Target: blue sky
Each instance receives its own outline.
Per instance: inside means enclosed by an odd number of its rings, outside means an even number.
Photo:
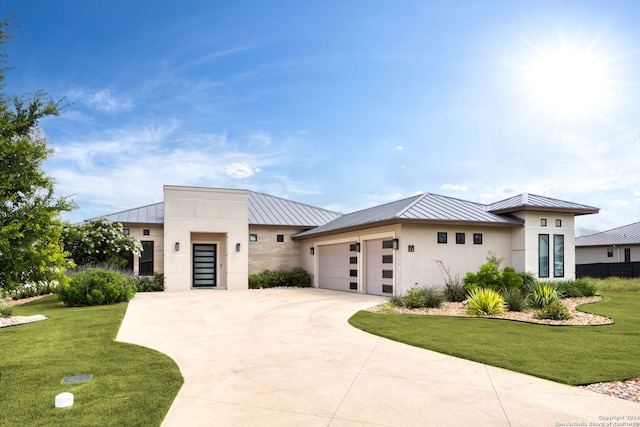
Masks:
[[[578,218],[577,227],[600,230],[640,221],[640,25],[640,3],[633,1],[375,1],[273,2],[255,1],[42,1],[4,0],[0,5],[3,17],[15,12],[13,38],[4,47],[13,70],[6,72],[6,94],[24,94],[43,90],[56,99],[64,97],[71,103],[59,116],[40,122],[55,152],[44,168],[57,182],[57,193],[72,196],[79,208],[63,217],[71,222],[161,201],[163,184],[251,189],[347,213],[425,191],[489,204],[524,191],[600,207],[601,213]]]

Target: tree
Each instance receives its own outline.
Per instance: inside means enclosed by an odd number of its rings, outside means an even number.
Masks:
[[[81,265],[101,263],[106,263],[120,267],[127,267],[131,254],[140,255],[142,248],[141,243],[134,237],[125,235],[121,224],[112,222],[105,218],[100,218],[77,225],[66,225],[63,231],[63,241],[64,249],[69,253],[71,258],[76,265]]]
[[[64,280],[64,269],[67,263],[61,243],[62,224],[59,216],[60,212],[71,210],[74,205],[63,197],[56,197],[54,193],[54,180],[46,175],[42,169],[43,162],[54,152],[47,147],[47,140],[38,127],[38,122],[41,118],[58,114],[62,102],[54,101],[41,91],[32,96],[8,96],[0,93],[0,288],[8,290],[23,284]],[[10,37],[6,30],[10,21],[6,20],[0,23],[0,46]],[[4,68],[0,68],[0,89],[4,88]],[[6,54],[0,52],[0,62],[6,63]]]

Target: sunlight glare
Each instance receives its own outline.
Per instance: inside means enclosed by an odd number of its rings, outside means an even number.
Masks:
[[[592,111],[606,101],[608,90],[608,77],[605,62],[596,55],[588,51],[562,49],[554,52],[541,53],[528,67],[528,88],[537,103],[537,108],[543,108],[556,114],[564,116],[571,116]]]

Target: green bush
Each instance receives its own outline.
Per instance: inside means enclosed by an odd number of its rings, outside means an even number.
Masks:
[[[460,302],[465,300],[467,293],[463,286],[460,282],[452,282],[454,281],[445,283],[445,287],[443,292],[445,299],[451,302]]]
[[[509,288],[501,291],[501,294],[504,299],[506,306],[507,310],[512,311],[523,311],[527,307],[528,303],[528,299],[526,294],[524,294],[520,288]]]
[[[505,310],[505,300],[499,293],[492,289],[482,288],[471,289],[467,298],[468,305],[467,308],[467,313],[472,315],[481,316],[488,316],[503,313]]]
[[[278,287],[311,287],[311,279],[308,273],[303,268],[297,267],[288,272],[280,269],[272,270],[265,270],[260,273],[249,275],[249,288],[254,289]]]
[[[400,296],[395,295],[387,298],[387,302],[397,307],[401,307],[404,305],[403,298]]]
[[[597,292],[596,286],[586,280],[582,279],[578,279],[574,281],[563,281],[555,282],[554,285],[557,291],[565,298],[594,296]]]
[[[440,291],[433,287],[425,287],[427,286],[420,287],[416,284],[412,288],[408,289],[402,297],[402,304],[408,308],[436,308],[440,307],[445,298]]]
[[[136,279],[136,292],[151,292],[164,291],[164,275],[157,273],[151,278],[144,276],[138,276]]]
[[[524,290],[528,289],[537,282],[537,278],[536,277],[533,273],[527,272],[519,272],[518,275],[523,279],[522,288]]]
[[[12,312],[12,307],[9,307],[6,303],[4,294],[1,288],[0,291],[0,316],[10,316]]]
[[[566,306],[559,301],[555,301],[538,310],[535,314],[536,319],[560,320],[566,320],[572,317],[569,312]]]
[[[68,306],[81,306],[111,304],[129,301],[135,295],[136,289],[136,278],[116,271],[98,268],[88,268],[90,269],[76,272],[72,274],[68,283],[61,284],[58,289],[58,299]]]
[[[534,307],[539,308],[543,308],[548,305],[561,299],[561,296],[552,284],[539,282],[537,282],[530,287],[530,304]]]
[[[476,288],[482,288],[491,289],[497,291],[507,289],[521,288],[524,280],[521,274],[516,273],[512,267],[506,267],[500,271],[499,265],[502,260],[496,260],[495,256],[488,257],[489,262],[481,265],[476,273],[468,272],[463,280],[465,285],[465,290],[469,291]]]

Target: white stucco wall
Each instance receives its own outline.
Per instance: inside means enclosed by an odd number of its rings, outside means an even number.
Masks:
[[[218,244],[217,265],[217,288],[230,289],[247,289],[248,265],[248,192],[244,190],[235,190],[170,186],[164,186],[164,261],[165,287],[167,291],[192,290],[192,243],[214,243]],[[177,241],[180,247],[178,251],[174,250]],[[236,246],[239,242],[241,250],[237,253]]]
[[[550,277],[542,280],[575,280],[575,219],[574,214],[551,212],[523,211],[514,213],[514,215],[525,220],[525,228],[514,229],[512,245],[513,249],[513,267],[518,271],[526,271],[532,273],[538,277],[538,263],[539,259],[538,248],[538,235],[543,234],[549,234],[550,256]],[[564,277],[554,277],[553,270],[553,235],[564,235]],[[547,225],[542,227],[541,219],[546,219]],[[561,220],[561,227],[556,227],[556,220]]]

